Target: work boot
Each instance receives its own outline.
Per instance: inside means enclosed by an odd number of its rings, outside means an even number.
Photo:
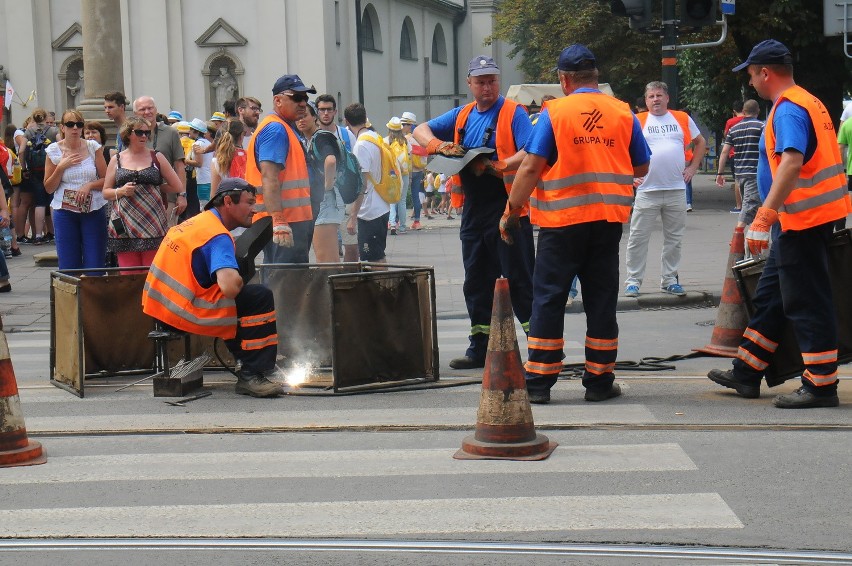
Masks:
[[[283,394],[284,390],[281,384],[275,383],[260,375],[247,375],[239,377],[235,387],[235,393],[243,395],[247,395],[255,397],[274,397]]]
[[[449,366],[454,369],[469,369],[482,368],[486,365],[484,360],[477,360],[468,356],[461,356],[463,357],[456,358],[450,361]]]
[[[760,394],[760,384],[755,385],[743,382],[735,378],[733,370],[725,370],[713,369],[708,374],[708,378],[716,383],[728,388],[735,389],[739,395],[745,398],[759,398]]]
[[[617,397],[621,395],[621,388],[617,383],[613,383],[608,390],[597,390],[587,389],[585,393],[584,400],[591,402],[598,402]]]
[[[550,390],[536,391],[528,391],[528,396],[530,403],[535,404],[547,404],[551,401]]]
[[[798,389],[790,393],[778,395],[773,401],[774,405],[779,408],[820,408],[837,407],[839,404],[839,399],[836,394],[829,396],[817,396],[803,386]]]

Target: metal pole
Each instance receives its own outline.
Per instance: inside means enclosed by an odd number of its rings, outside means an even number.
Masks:
[[[679,108],[679,96],[676,43],[677,45],[677,23],[675,17],[675,0],[663,0],[662,11],[662,79],[668,86],[668,91],[670,99],[669,107],[675,109]]]

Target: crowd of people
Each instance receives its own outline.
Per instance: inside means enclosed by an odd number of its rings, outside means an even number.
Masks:
[[[582,284],[587,324],[583,381],[586,401],[601,402],[622,395],[613,373],[618,349],[617,298],[638,296],[644,278],[649,239],[659,217],[663,232],[660,291],[679,296],[686,294],[677,277],[693,178],[705,154],[706,142],[689,113],[669,109],[668,85],[657,80],[647,83],[641,112],[599,90],[596,58],[584,45],[574,44],[561,51],[556,65],[564,97],[544,102],[542,110],[531,117],[523,106],[500,95],[500,70],[492,58],[479,55],[470,61],[466,80],[474,101],[419,124],[411,111],[387,121],[387,137],[376,131],[360,102],[346,106],[339,124],[336,98],[307,86],[297,74],[282,75],[272,86],[272,111],[261,119],[261,102],[250,96],[231,101],[207,120],[185,120],[178,111],[161,116],[151,96],[139,96],[133,103],[133,115],[126,115],[127,98],[117,91],[104,96],[104,110],[120,131],[108,155],[102,127],[71,109],[63,112],[57,129],[43,110],[37,110],[6,144],[23,154],[23,174],[12,197],[18,244],[50,241],[55,228],[60,269],[102,270],[109,251],[123,271],[150,266],[144,297],[145,313],[184,330],[222,337],[243,367],[236,392],[265,397],[283,393],[267,376],[274,369],[275,311],[270,290],[243,281],[230,232],[270,216],[273,238],[263,248],[265,264],[308,264],[311,247],[318,262],[356,261],[386,263],[387,236],[421,229],[421,216],[460,214],[465,300],[471,323],[468,349],[449,363],[455,370],[485,367],[495,279],[508,278],[513,310],[528,337],[527,392],[532,403],[547,403],[562,366],[564,310]],[[799,390],[774,399],[782,409],[837,406],[837,331],[827,269],[827,245],[852,208],[837,142],[849,144],[849,128],[836,139],[823,104],[794,83],[791,52],[774,39],[756,45],[746,61],[733,71],[746,70],[758,95],[774,103],[765,124],[757,119],[759,105],[752,99],[734,107],[743,117],[729,123],[715,182],[724,187],[724,167],[730,162],[743,192],[738,221],[752,255],[767,259],[753,302],[755,308],[731,371],[712,370],[708,378],[753,399],[788,320],[792,324],[806,367]],[[428,156],[462,157],[473,148],[484,148],[453,176],[426,172]],[[623,225],[629,222],[626,281],[619,282],[619,248]],[[358,191],[350,196],[343,179],[350,152],[356,158]],[[400,177],[393,199],[386,188],[387,174]],[[0,207],[1,227],[9,223],[9,211]],[[46,149],[40,168],[33,149]],[[532,226],[539,226],[537,251]]]

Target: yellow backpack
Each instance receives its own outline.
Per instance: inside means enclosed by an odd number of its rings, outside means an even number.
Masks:
[[[369,135],[365,135],[363,139],[377,146],[379,149],[381,157],[381,177],[376,181],[370,173],[370,179],[373,184],[376,191],[385,202],[392,204],[399,202],[401,198],[402,176],[398,162],[390,147],[380,136]]]
[[[407,143],[392,142],[389,145],[392,152],[397,161],[400,171],[402,175],[409,175],[411,168],[411,161]]]

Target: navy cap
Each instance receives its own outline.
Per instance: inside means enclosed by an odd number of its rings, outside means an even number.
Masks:
[[[303,82],[298,75],[284,75],[277,80],[274,85],[272,91],[273,96],[288,90],[295,92],[306,92],[316,94],[316,90],[313,86],[307,87]]]
[[[587,47],[579,43],[575,43],[564,49],[561,53],[558,60],[557,69],[563,71],[576,71],[596,69],[596,61],[595,57]]]
[[[784,44],[772,39],[767,39],[755,45],[748,57],[744,62],[732,69],[732,71],[736,72],[740,71],[753,64],[792,64],[793,60],[790,51]]]
[[[208,210],[214,206],[214,202],[217,196],[224,193],[239,191],[247,191],[255,195],[258,189],[240,177],[230,177],[221,181],[215,193],[210,200],[205,204],[204,209]]]
[[[499,75],[500,71],[493,58],[483,55],[475,57],[470,61],[468,71],[468,77],[486,75]]]

